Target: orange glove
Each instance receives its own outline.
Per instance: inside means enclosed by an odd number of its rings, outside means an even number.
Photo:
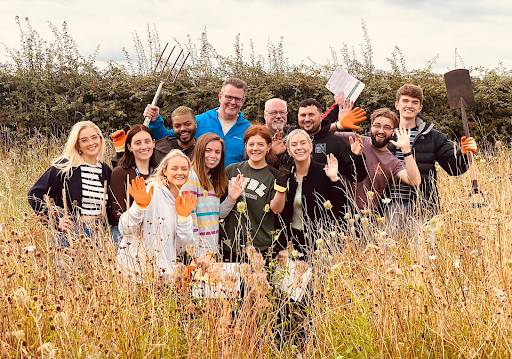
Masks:
[[[125,142],[126,138],[124,130],[118,130],[110,136],[113,141],[115,148],[116,153],[119,152],[124,152],[125,150]]]
[[[183,217],[184,218],[188,217],[196,206],[197,202],[197,197],[196,197],[190,192],[185,192],[187,193],[182,194],[177,198],[175,203],[176,211],[179,217]]]
[[[148,193],[146,189],[144,178],[137,177],[137,178],[132,180],[132,184],[128,186],[129,192],[138,206],[142,208],[146,208],[149,204],[151,200],[153,193],[154,187],[152,187]]]
[[[466,138],[464,135],[461,139],[461,146],[463,154],[467,155],[468,151],[475,153],[477,149],[476,141],[471,137]]]
[[[336,123],[336,127],[341,130],[341,129],[345,128],[355,130],[359,130],[361,126],[356,126],[355,124],[363,121],[366,120],[366,112],[358,107],[357,107],[352,110],[352,111],[345,115],[342,119],[337,122]]]
[[[187,267],[185,275],[180,281],[178,284],[179,288],[182,293],[187,293],[189,288],[189,284],[191,280],[192,276],[192,272],[196,269],[196,265],[192,264]]]

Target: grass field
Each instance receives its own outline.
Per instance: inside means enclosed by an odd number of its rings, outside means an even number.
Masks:
[[[244,300],[234,300],[227,295],[218,299],[194,299],[178,290],[172,282],[148,275],[142,283],[132,282],[121,275],[115,260],[115,252],[106,235],[99,230],[93,238],[76,238],[74,249],[56,250],[51,248],[52,233],[33,213],[26,200],[27,191],[59,152],[63,141],[57,138],[48,140],[36,135],[24,142],[15,134],[2,132],[0,150],[0,358],[295,358],[300,350],[303,358],[508,358],[512,356],[512,291],[511,282],[512,260],[511,215],[512,186],[509,178],[512,164],[510,146],[499,143],[478,155],[477,164],[480,187],[487,192],[488,206],[474,209],[469,198],[470,178],[468,173],[458,177],[449,177],[440,169],[441,213],[410,237],[388,237],[384,220],[366,226],[365,214],[341,220],[361,224],[363,239],[372,244],[358,249],[356,236],[342,234],[334,223],[324,223],[314,235],[319,250],[313,253],[311,291],[304,310],[312,318],[304,323],[309,340],[299,345],[295,331],[286,332],[278,319],[290,300],[269,286],[269,278],[256,259],[245,270],[244,277],[248,284]],[[233,287],[233,277],[219,279],[228,290]]]

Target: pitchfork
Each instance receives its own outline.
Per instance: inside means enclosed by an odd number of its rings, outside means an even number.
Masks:
[[[161,91],[165,83],[174,83],[181,71],[190,53],[187,53],[181,65],[178,69],[177,72],[172,80],[173,81],[169,80],[174,69],[184,50],[181,50],[172,67],[169,71],[166,77],[163,76],[164,71],[171,56],[176,46],[174,46],[162,67],[161,72],[157,74],[158,65],[159,65],[165,53],[168,43],[167,43],[164,48],[153,71],[153,75],[160,81],[158,88],[151,104],[152,106],[156,106],[161,93]],[[151,118],[147,116],[144,121],[144,125],[147,126],[149,125]]]

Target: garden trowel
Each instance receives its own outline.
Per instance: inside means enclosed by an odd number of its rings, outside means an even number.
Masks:
[[[466,107],[471,107],[476,106],[473,93],[473,88],[469,72],[467,69],[456,69],[444,74],[445,85],[446,85],[448,99],[451,110],[460,109],[462,118],[464,134],[467,138],[470,137],[469,128],[465,110]],[[476,194],[481,194],[484,201],[477,203],[473,203],[473,207],[480,207],[487,206],[487,201],[484,192],[480,191],[478,187],[477,175],[472,151],[468,151],[468,156],[469,166],[472,183],[472,188],[469,196],[471,197]]]

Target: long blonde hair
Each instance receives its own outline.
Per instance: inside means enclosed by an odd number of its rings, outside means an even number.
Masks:
[[[73,168],[77,167],[84,163],[84,159],[79,152],[79,147],[78,143],[80,132],[87,128],[94,128],[101,139],[101,147],[97,159],[103,163],[105,155],[105,141],[100,129],[97,125],[90,121],[79,121],[72,128],[62,154],[52,162],[52,165],[58,169],[60,174],[65,176],[67,178],[71,177]]]
[[[173,149],[165,156],[156,169],[155,174],[147,181],[149,182],[161,185],[162,186],[167,186],[168,184],[167,178],[164,173],[166,170],[169,162],[175,157],[181,157],[186,159],[189,167],[189,172],[191,169],[191,162],[188,156],[185,155],[182,151],[177,149]]]

